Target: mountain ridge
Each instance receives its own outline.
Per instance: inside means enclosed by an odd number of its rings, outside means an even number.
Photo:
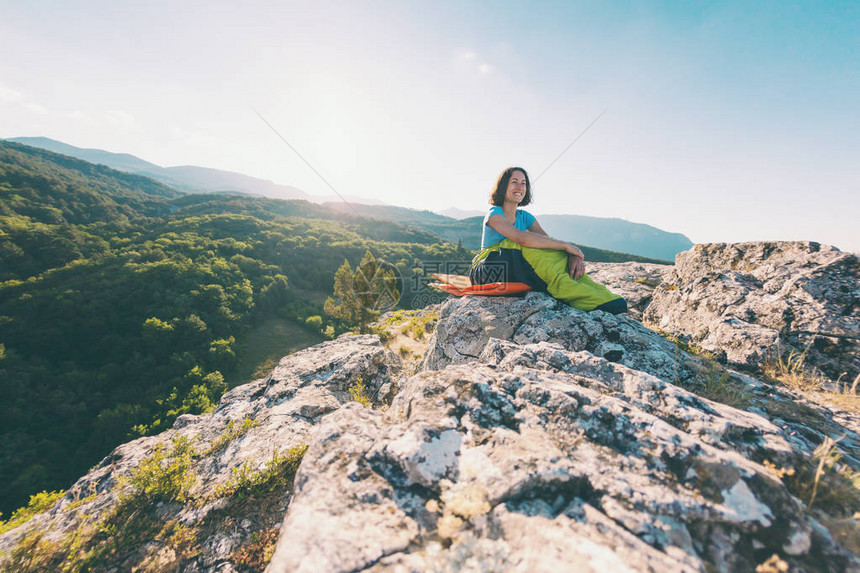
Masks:
[[[138,173],[190,192],[242,193],[280,199],[302,199],[317,203],[323,203],[345,212],[355,211],[372,212],[378,217],[401,223],[405,222],[426,228],[455,243],[459,241],[469,249],[479,249],[481,232],[479,212],[448,208],[453,217],[431,211],[387,205],[371,199],[351,196],[339,197],[311,195],[297,188],[229,171],[192,166],[161,167],[128,154],[120,154],[94,149],[83,149],[43,137],[32,138],[20,137],[6,140],[31,145],[87,160],[99,162],[118,169]],[[540,221],[550,235],[563,240],[604,250],[628,253],[663,261],[672,261],[677,253],[690,248],[693,244],[688,238],[678,233],[670,233],[647,224],[635,223],[618,218],[604,218],[575,215],[540,215]],[[420,218],[409,213],[422,213]]]

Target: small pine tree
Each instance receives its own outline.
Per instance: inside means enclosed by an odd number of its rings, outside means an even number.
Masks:
[[[329,315],[358,325],[360,332],[367,332],[369,323],[378,318],[382,308],[390,308],[397,304],[400,294],[397,288],[397,279],[393,266],[378,262],[368,248],[354,274],[347,260],[336,272],[334,278],[334,294],[340,304],[330,297],[325,301],[324,310]]]
[[[358,323],[360,318],[360,304],[355,294],[353,274],[351,267],[347,259],[343,264],[339,267],[334,276],[334,285],[333,290],[335,298],[328,297],[324,304],[324,310],[327,315],[337,318],[349,323]]]

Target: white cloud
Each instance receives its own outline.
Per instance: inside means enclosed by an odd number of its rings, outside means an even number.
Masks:
[[[49,111],[47,107],[30,100],[23,93],[8,87],[0,85],[0,104],[4,104],[20,106],[28,110],[33,113],[40,115],[46,115]]]
[[[125,129],[135,129],[139,127],[138,123],[133,116],[126,112],[119,110],[106,111],[104,115],[105,119],[112,125]]]
[[[24,102],[23,105],[24,107],[34,113],[41,115],[45,115],[48,113],[48,109],[44,106],[36,103],[30,102]]]
[[[173,138],[193,148],[211,148],[209,149],[219,148],[222,143],[219,139],[210,135],[190,130],[177,126],[172,126],[169,131]]]
[[[0,103],[22,103],[25,99],[22,93],[7,87],[0,85]]]
[[[485,75],[492,73],[494,68],[480,57],[478,53],[470,49],[462,48],[455,51],[454,61],[457,68],[470,74]]]

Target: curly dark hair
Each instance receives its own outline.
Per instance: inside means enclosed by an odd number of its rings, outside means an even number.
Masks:
[[[527,171],[520,167],[509,167],[502,172],[499,176],[494,189],[489,198],[490,205],[498,206],[502,206],[505,198],[508,185],[513,172],[520,171],[525,175],[526,183],[526,192],[524,197],[518,206],[522,207],[531,203],[532,198],[530,180]]]

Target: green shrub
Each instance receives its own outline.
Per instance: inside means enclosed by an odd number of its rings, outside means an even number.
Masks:
[[[348,388],[352,400],[368,407],[372,407],[372,401],[367,392],[367,388],[360,376],[353,385]]]
[[[387,329],[385,325],[372,325],[369,327],[369,331],[371,334],[375,334],[379,337],[381,342],[386,342],[392,338],[391,332]]]
[[[191,468],[195,454],[190,441],[186,438],[175,438],[173,442],[173,447],[168,453],[160,443],[150,455],[142,460],[127,479],[127,483],[132,487],[131,492],[124,495],[122,501],[137,505],[165,501],[186,501],[188,493],[196,478]]]
[[[300,445],[290,449],[282,455],[275,451],[271,460],[262,469],[254,472],[249,462],[245,461],[242,465],[231,470],[232,476],[226,483],[216,488],[216,497],[233,497],[241,499],[252,497],[258,497],[277,490],[282,490],[291,486],[302,458],[307,449],[307,445]]]
[[[226,446],[230,442],[242,435],[252,428],[260,424],[256,421],[247,416],[238,427],[234,420],[230,420],[225,428],[225,432],[213,441],[210,447],[204,454],[207,455],[214,453]]]
[[[36,515],[48,509],[64,496],[65,491],[55,491],[51,492],[43,491],[30,496],[28,505],[15,510],[7,521],[0,521],[0,533],[10,530],[24,523]]]
[[[405,335],[410,336],[417,340],[421,340],[426,333],[432,332],[433,327],[429,324],[439,320],[439,312],[427,312],[423,314],[419,314],[415,311],[407,323],[402,327],[401,332]]]
[[[403,324],[408,318],[406,312],[408,312],[403,310],[399,310],[391,313],[387,318],[385,322],[386,326],[393,326]]]

